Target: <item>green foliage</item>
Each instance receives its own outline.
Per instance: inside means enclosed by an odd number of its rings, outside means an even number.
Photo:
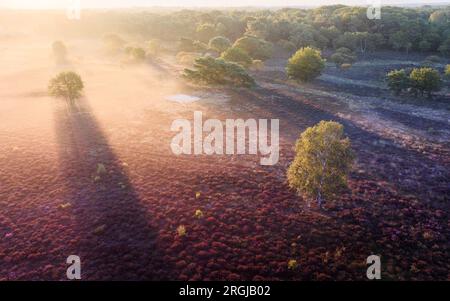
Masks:
[[[231,47],[231,43],[229,39],[225,37],[221,36],[216,36],[218,37],[215,37],[209,41],[209,48],[214,50],[218,52],[219,53],[221,53],[225,51],[229,48]]]
[[[217,85],[229,85],[241,87],[249,87],[254,86],[255,82],[242,66],[236,63],[228,62],[221,58],[217,59],[208,56],[199,58],[195,61],[194,66],[195,70],[185,69],[183,76],[187,79],[196,82]]]
[[[335,53],[334,54],[330,56],[330,61],[336,64],[337,67],[341,66],[344,64],[353,64],[356,60],[356,56],[351,50],[347,48],[342,47],[338,49],[337,49]]]
[[[398,31],[391,35],[390,34],[389,41],[390,44],[394,50],[399,50],[403,49],[408,53],[412,46],[412,44],[409,37],[406,32],[402,31]]]
[[[419,93],[423,95],[425,92],[429,96],[431,96],[432,92],[439,91],[441,88],[442,81],[440,75],[438,71],[432,68],[416,68],[411,71],[410,77],[410,81],[411,87],[415,93]]]
[[[397,95],[401,93],[406,90],[408,90],[416,95],[420,93],[422,95],[426,94],[429,96],[431,96],[433,92],[440,91],[442,82],[440,75],[438,71],[432,68],[425,67],[423,68],[415,68],[411,71],[409,76],[404,69],[398,70],[393,70],[387,74],[387,82],[390,89]]]
[[[344,137],[344,129],[342,125],[336,122],[328,121],[321,121],[320,123],[305,130],[297,141],[296,146],[296,155],[287,172],[287,177],[289,186],[305,196],[316,199],[320,208],[325,200],[333,196],[347,185],[347,176],[351,168],[354,156],[351,147],[350,140]]]
[[[130,54],[131,58],[136,62],[143,62],[146,58],[146,52],[143,48],[137,47],[131,49]]]
[[[80,76],[74,72],[62,72],[52,79],[49,84],[48,89],[50,95],[56,97],[63,97],[67,100],[71,102],[80,97],[84,86],[83,82]]]
[[[400,69],[402,70],[393,70],[388,73],[386,77],[389,88],[397,95],[401,93],[405,90],[409,88],[410,84],[408,75],[404,69]]]
[[[446,57],[450,57],[450,37],[443,41],[442,43],[439,47],[438,49],[442,55]]]
[[[235,47],[231,47],[223,53],[221,57],[225,60],[230,62],[234,62],[240,64],[245,67],[249,67],[252,63],[252,59],[247,53],[247,52],[240,48]]]
[[[271,57],[273,52],[273,48],[272,44],[264,40],[254,36],[244,36],[236,41],[233,46],[244,50],[254,59],[265,61]]]
[[[296,45],[292,42],[288,40],[279,40],[276,44],[285,50],[291,53],[295,51],[297,49]]]
[[[212,24],[202,24],[197,27],[196,32],[197,37],[201,42],[208,43],[210,39],[214,37],[216,33],[216,30],[214,25]]]
[[[312,80],[319,76],[325,67],[325,60],[322,59],[320,51],[310,47],[306,47],[299,50],[289,59],[287,67],[287,72],[289,77],[293,79],[302,81],[303,82],[307,82]]]
[[[52,47],[53,53],[57,61],[60,62],[65,61],[67,53],[67,49],[65,45],[62,41],[55,41],[52,45]]]
[[[450,79],[450,64],[448,65],[446,65],[445,71],[445,75],[447,79]]]

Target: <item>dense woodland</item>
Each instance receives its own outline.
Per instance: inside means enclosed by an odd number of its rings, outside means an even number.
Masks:
[[[281,46],[293,51],[302,47],[311,46],[321,49],[336,49],[343,47],[362,53],[385,49],[407,52],[413,51],[422,52],[435,52],[447,57],[450,57],[450,7],[434,7],[426,6],[418,8],[383,7],[381,20],[368,20],[365,7],[351,7],[340,5],[335,5],[309,9],[300,9],[288,8],[276,10],[218,10],[210,11],[190,10],[168,11],[150,11],[84,12],[82,22],[68,22],[67,26],[72,28],[74,32],[80,32],[80,26],[91,33],[100,32],[124,32],[150,39],[177,40],[184,38],[206,43],[215,36],[224,36],[233,42],[245,35],[252,35]]]

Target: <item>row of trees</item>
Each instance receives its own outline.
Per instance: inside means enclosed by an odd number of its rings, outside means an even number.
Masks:
[[[314,9],[299,9],[289,8],[277,10],[260,10],[256,11],[240,10],[202,11],[184,10],[165,14],[147,13],[125,13],[116,17],[116,25],[111,27],[125,28],[129,33],[167,40],[177,40],[184,37],[207,45],[210,40],[216,36],[222,36],[232,41],[236,40],[245,35],[254,36],[293,51],[303,47],[310,46],[320,49],[337,49],[343,47],[362,53],[373,50],[388,49],[408,52],[412,50],[426,52],[439,52],[445,56],[450,56],[450,29],[448,25],[450,18],[450,7],[441,8],[431,7],[413,8],[383,7],[382,20],[369,20],[366,15],[366,7],[351,7],[340,5],[318,7]]]
[[[431,98],[432,93],[440,90],[442,86],[442,80],[439,72],[435,69],[427,67],[422,68],[415,68],[409,71],[403,69],[390,71],[387,75],[387,83],[390,89],[397,95],[399,95],[406,92],[411,93],[416,96],[426,94]]]

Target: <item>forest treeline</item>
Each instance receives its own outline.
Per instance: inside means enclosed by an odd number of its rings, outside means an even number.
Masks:
[[[367,19],[366,8],[334,5],[308,9],[287,8],[276,10],[185,10],[165,12],[139,11],[88,12],[83,15],[83,21],[78,24],[66,24],[78,30],[83,26],[91,33],[95,31],[110,32],[124,32],[150,39],[157,39],[174,41],[183,38],[205,43],[215,36],[222,36],[234,41],[245,35],[252,35],[283,47],[288,50],[294,51],[302,47],[310,46],[320,49],[338,49],[344,47],[360,53],[386,49],[407,52],[413,51],[424,52],[435,52],[446,57],[450,57],[450,6],[442,7],[434,7],[426,6],[418,8],[383,7],[380,21]]]

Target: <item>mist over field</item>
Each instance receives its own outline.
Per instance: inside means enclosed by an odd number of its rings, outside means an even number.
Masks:
[[[197,9],[160,8],[90,9],[107,3],[95,0],[74,19],[52,1],[42,1],[34,6],[28,1],[3,1],[1,6],[21,9],[0,9],[0,280],[67,280],[67,257],[74,254],[81,259],[81,280],[256,280],[367,280],[368,256],[381,258],[382,280],[449,280],[450,110],[450,54],[449,5],[414,8],[382,7],[381,19],[368,20],[365,8],[337,5],[306,9],[223,8]],[[174,124],[176,120],[192,125],[192,153],[174,154]],[[224,152],[206,153],[207,120],[224,125],[221,140]],[[261,140],[252,154],[250,144],[263,136],[276,147],[280,157],[272,164],[260,164],[264,155]],[[225,132],[226,120],[249,121],[243,137]],[[195,153],[196,136],[194,113],[201,112],[201,153]],[[245,141],[245,153],[225,153],[230,135],[232,142]],[[272,126],[279,121],[279,132],[256,136],[264,119]],[[309,1],[287,1],[283,5],[308,5]],[[185,6],[203,6],[211,2],[191,1]],[[260,3],[240,0],[239,5],[251,7]],[[124,2],[112,1],[106,8],[119,8]],[[126,5],[139,7],[144,1],[132,1]],[[217,6],[233,6],[235,2],[217,3]],[[335,1],[318,1],[315,5],[331,4]],[[275,1],[267,1],[264,5],[280,5]],[[164,6],[156,1],[145,5]],[[250,129],[253,120],[259,126]]]

